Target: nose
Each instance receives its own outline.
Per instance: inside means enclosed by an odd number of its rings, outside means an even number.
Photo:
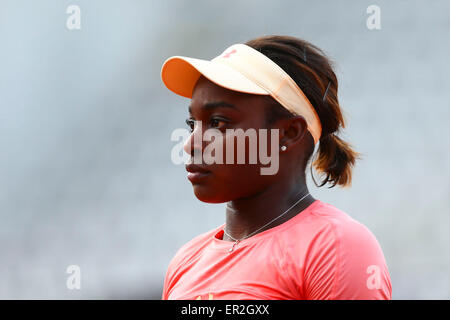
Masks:
[[[200,155],[203,148],[202,129],[202,122],[200,121],[195,121],[194,125],[194,129],[187,140],[186,141],[183,147],[184,151],[188,154],[192,156],[194,156],[198,153]]]

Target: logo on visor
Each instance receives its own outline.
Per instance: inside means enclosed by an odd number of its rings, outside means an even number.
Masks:
[[[231,54],[233,54],[237,52],[236,49],[234,49],[230,51],[229,52],[224,54],[222,57],[225,58],[229,58]]]

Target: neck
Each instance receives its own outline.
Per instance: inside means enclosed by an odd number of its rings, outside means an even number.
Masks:
[[[309,192],[304,178],[293,181],[283,180],[277,183],[273,184],[259,192],[249,197],[233,200],[227,203],[226,212],[226,230],[228,234],[235,239],[242,239],[263,226],[273,219],[279,216]],[[257,232],[258,233],[276,226],[288,220],[309,206],[315,199],[310,195],[308,195],[285,214],[274,222]],[[223,240],[233,241],[234,240],[224,234]]]

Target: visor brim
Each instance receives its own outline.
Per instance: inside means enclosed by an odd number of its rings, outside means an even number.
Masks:
[[[192,94],[195,86],[201,75],[205,77],[216,84],[229,90],[252,94],[265,95],[269,95],[269,93],[237,71],[226,65],[221,64],[217,62],[181,56],[175,56],[166,60],[163,65],[161,71],[161,77],[163,82],[169,90],[181,96],[188,98],[192,98]]]

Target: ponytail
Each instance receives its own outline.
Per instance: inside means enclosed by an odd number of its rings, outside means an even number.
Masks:
[[[327,183],[331,184],[330,188],[334,187],[336,184],[345,187],[351,185],[352,173],[352,168],[354,165],[357,158],[359,158],[359,153],[353,150],[349,143],[346,142],[333,133],[320,139],[317,159],[312,164],[318,172],[325,175],[319,186],[315,180],[311,171],[311,176],[315,184],[319,187],[321,187]]]

